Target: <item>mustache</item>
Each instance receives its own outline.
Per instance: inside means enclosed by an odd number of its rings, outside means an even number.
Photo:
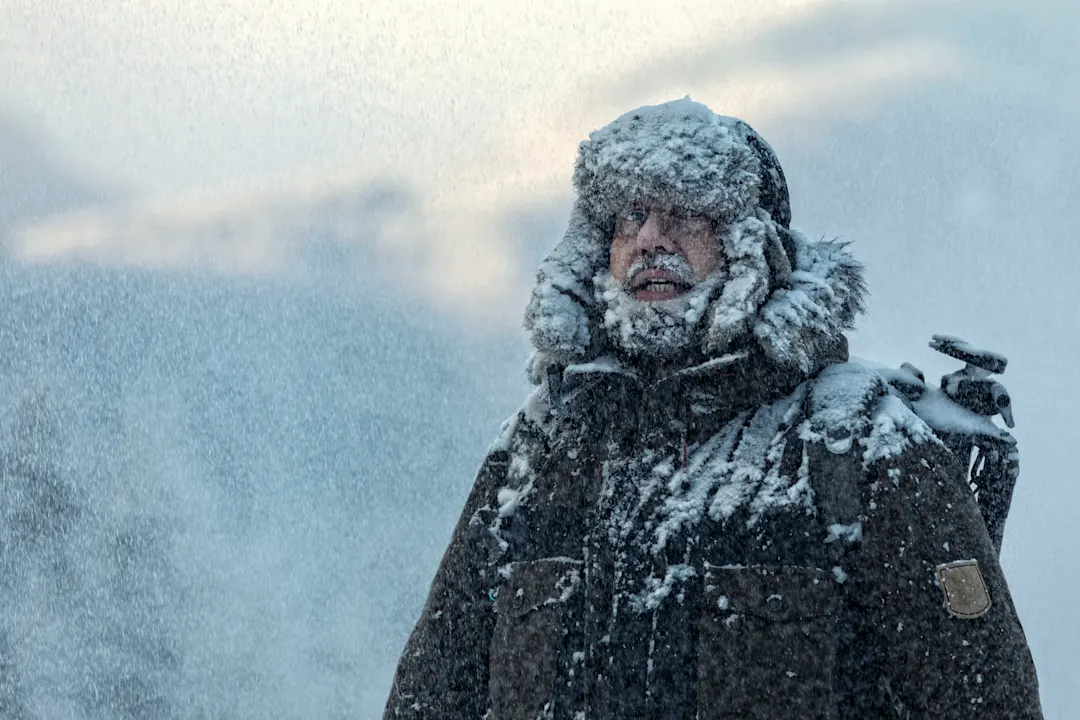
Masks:
[[[670,273],[682,283],[689,287],[694,286],[698,281],[696,274],[688,262],[679,255],[665,253],[644,255],[633,262],[627,271],[627,279],[623,286],[628,290],[632,288],[634,278],[643,271],[653,269],[662,270]]]

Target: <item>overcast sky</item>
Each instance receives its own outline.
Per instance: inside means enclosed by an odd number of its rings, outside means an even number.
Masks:
[[[191,189],[287,181],[298,173],[403,171],[410,176],[423,169],[441,177],[467,174],[506,144],[531,146],[520,156],[535,162],[543,157],[532,149],[547,139],[522,137],[522,131],[552,133],[567,109],[574,114],[569,150],[590,110],[584,94],[669,55],[674,48],[704,46],[723,37],[735,38],[777,19],[803,14],[819,3],[791,0],[720,9],[703,2],[668,3],[664,7],[618,2],[582,3],[422,2],[258,2],[247,0],[198,0],[191,2],[96,3],[74,0],[45,4],[27,0],[6,0],[0,61],[15,71],[0,78],[0,102],[32,120],[75,159],[148,195]],[[544,158],[545,172],[561,169],[567,147],[560,158]],[[744,110],[752,93],[742,92],[734,110]]]
[[[935,376],[952,367],[925,347],[931,333],[952,333],[1005,354],[1012,361],[1003,379],[1013,392],[1023,465],[1003,558],[1043,683],[1048,718],[1080,717],[1080,628],[1068,612],[1080,589],[1080,534],[1075,365],[1080,350],[1077,289],[1080,174],[1080,10],[1074,2],[955,1],[793,0],[770,2],[404,2],[207,0],[120,2],[0,0],[0,162],[0,189],[15,197],[41,185],[33,211],[0,213],[20,225],[8,251],[27,262],[50,263],[74,257],[109,265],[142,265],[166,270],[193,267],[258,276],[285,273],[302,233],[223,246],[215,228],[277,223],[338,198],[393,186],[401,203],[386,230],[365,237],[377,260],[417,254],[416,263],[389,262],[391,277],[466,328],[484,328],[513,342],[534,265],[560,234],[569,206],[569,181],[576,145],[590,131],[632,107],[690,95],[718,111],[748,120],[776,149],[791,184],[795,224],[813,236],[842,235],[868,267],[873,302],[852,343],[855,353],[893,365],[907,359]],[[508,377],[521,367],[476,359],[478,370]]]

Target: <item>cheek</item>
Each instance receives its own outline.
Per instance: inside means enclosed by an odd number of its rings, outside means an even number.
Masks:
[[[609,253],[609,270],[614,279],[620,283],[625,282],[630,263],[630,252],[628,243],[615,239],[612,243]]]
[[[696,238],[692,243],[688,243],[687,252],[687,258],[691,266],[700,280],[704,279],[720,266],[722,259],[722,254],[719,241],[712,232],[707,235]]]

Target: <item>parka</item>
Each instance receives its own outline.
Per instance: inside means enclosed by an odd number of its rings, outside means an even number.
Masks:
[[[956,460],[874,371],[851,364],[831,365],[781,397],[769,396],[740,365],[746,360],[649,385],[622,371],[590,369],[549,436],[526,409],[482,467],[397,672],[386,718],[869,718],[1041,718],[1034,666],[993,546]],[[679,382],[696,391],[693,402],[670,404],[668,395]],[[832,414],[840,401],[849,407],[846,414]],[[730,391],[708,395],[720,383]]]
[[[966,458],[956,458],[879,371],[849,361],[844,333],[863,304],[862,270],[839,243],[811,242],[790,227],[786,185],[772,150],[746,125],[686,100],[632,112],[583,142],[574,178],[578,196],[567,234],[541,267],[526,318],[535,349],[529,370],[536,388],[487,453],[397,669],[384,718],[603,719],[1041,717],[1035,668],[994,547],[967,480]],[[611,208],[630,196],[671,196],[718,219],[729,278],[705,322],[701,341],[677,368],[666,370],[614,350],[591,292],[592,277],[603,264]]]

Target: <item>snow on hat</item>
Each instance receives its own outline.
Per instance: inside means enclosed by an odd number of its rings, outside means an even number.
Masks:
[[[573,183],[596,220],[607,221],[628,205],[645,200],[662,198],[720,221],[733,221],[751,208],[762,208],[781,226],[788,227],[791,217],[787,185],[778,158],[765,141],[744,121],[715,114],[705,106],[687,99],[633,110],[596,132],[580,145]]]
[[[709,357],[745,347],[753,338],[775,362],[810,372],[826,346],[851,325],[863,306],[865,290],[861,266],[839,242],[811,242],[789,227],[791,216],[787,184],[774,151],[744,121],[715,114],[704,105],[686,99],[633,110],[593,133],[580,144],[573,180],[577,195],[566,234],[541,265],[523,322],[543,363],[569,364],[594,359],[604,344],[593,292],[593,277],[607,266],[615,213],[635,202],[659,199],[715,219],[725,258],[726,281],[706,320],[701,350]]]

